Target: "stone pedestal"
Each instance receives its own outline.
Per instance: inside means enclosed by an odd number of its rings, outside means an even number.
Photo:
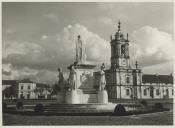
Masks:
[[[65,103],[65,92],[58,92],[57,95],[57,102],[60,103]]]
[[[86,64],[73,64],[75,72],[76,72],[75,88],[78,89],[82,90],[83,92],[83,93],[87,91],[85,90],[94,90],[94,79],[93,74],[95,66],[94,65]],[[72,65],[67,68],[70,69],[70,68]]]
[[[106,90],[101,90],[103,91],[99,91],[98,94],[98,103],[102,103],[107,104],[108,102],[108,95]]]
[[[80,96],[76,90],[71,90],[73,91],[67,91],[66,94],[65,99],[65,103],[70,104],[80,104]]]

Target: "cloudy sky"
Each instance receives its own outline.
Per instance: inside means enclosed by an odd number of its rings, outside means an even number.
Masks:
[[[79,33],[85,42],[86,48],[87,60],[96,64],[98,69],[100,64],[103,62],[110,68],[110,34],[114,35],[117,30],[117,23],[119,19],[121,22],[121,29],[124,34],[129,33],[131,65],[134,67],[135,60],[137,60],[144,73],[148,73],[169,74],[173,72],[173,40],[173,3],[122,3],[116,2],[118,3],[2,3],[2,73],[3,79],[16,79],[29,78],[36,81],[54,83],[57,79],[57,70],[58,66],[62,66],[65,77],[69,76],[67,68],[75,59],[75,42]]]

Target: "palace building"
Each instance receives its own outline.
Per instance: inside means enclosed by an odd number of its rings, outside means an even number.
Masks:
[[[115,35],[114,38],[111,36],[111,42],[110,40],[111,48],[111,56],[110,61],[111,59],[111,64],[110,69],[105,70],[106,82],[106,88],[108,92],[109,100],[110,101],[117,99],[141,99],[160,98],[158,99],[165,98],[173,98],[173,78],[172,74],[170,75],[161,75],[143,74],[142,70],[138,68],[138,64],[136,60],[135,68],[132,68],[130,64],[129,45],[130,42],[128,38],[128,34],[126,34],[126,38],[121,31],[121,24],[119,21],[118,26],[118,30]],[[95,84],[96,88],[98,88],[100,79],[100,73],[98,72],[94,72],[94,76]]]

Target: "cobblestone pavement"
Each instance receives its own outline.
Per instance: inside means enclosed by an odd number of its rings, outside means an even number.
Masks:
[[[169,111],[167,112],[163,112],[147,114],[138,115],[126,116],[121,117],[113,116],[27,116],[21,115],[7,114],[3,114],[3,125],[173,125],[173,111]]]

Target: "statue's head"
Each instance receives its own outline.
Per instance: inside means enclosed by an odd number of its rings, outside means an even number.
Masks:
[[[74,68],[73,64],[71,67],[72,71]]]
[[[78,39],[80,39],[80,35],[78,35]]]
[[[62,72],[62,68],[60,66],[58,69],[59,72]]]
[[[103,63],[102,62],[101,69],[102,71],[105,67],[105,64]]]

